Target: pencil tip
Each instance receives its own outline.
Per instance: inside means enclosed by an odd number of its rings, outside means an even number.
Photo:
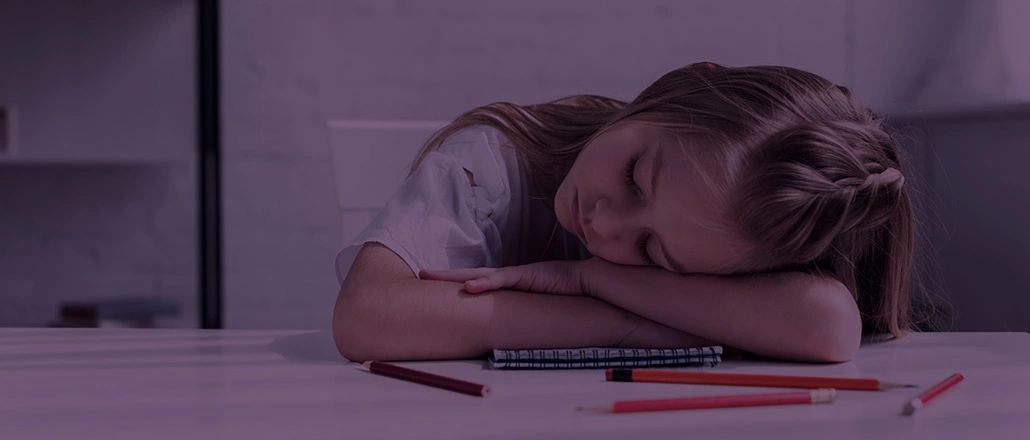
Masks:
[[[918,387],[918,385],[910,384],[905,384],[885,382],[880,382],[880,390],[885,390],[897,388],[905,388]]]

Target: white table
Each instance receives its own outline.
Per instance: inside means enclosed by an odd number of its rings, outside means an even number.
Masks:
[[[292,439],[296,438],[561,439],[715,439],[732,438],[789,439],[1030,439],[1030,333],[957,333],[915,334],[897,341],[864,345],[853,362],[831,365],[726,360],[712,371],[864,377],[918,384],[924,388],[880,392],[842,391],[833,404],[609,415],[575,412],[575,406],[607,403],[614,400],[770,391],[774,389],[604,382],[602,370],[548,371],[499,371],[486,369],[482,361],[410,363],[406,365],[492,385],[492,397],[472,397],[367,373],[339,357],[327,332],[303,331],[79,329],[0,329],[0,439]],[[899,415],[903,404],[916,393],[957,371],[967,379],[912,418]]]

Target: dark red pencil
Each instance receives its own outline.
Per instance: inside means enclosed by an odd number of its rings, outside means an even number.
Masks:
[[[375,361],[367,361],[361,364],[373,373],[436,387],[448,390],[471,395],[485,397],[489,396],[490,390],[488,386],[460,380],[430,373],[411,369],[387,363]]]

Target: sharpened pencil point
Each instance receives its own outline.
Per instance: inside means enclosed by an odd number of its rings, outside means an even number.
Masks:
[[[882,390],[886,390],[898,388],[907,388],[916,387],[919,385],[907,384],[896,383],[884,382],[880,382],[878,389]]]

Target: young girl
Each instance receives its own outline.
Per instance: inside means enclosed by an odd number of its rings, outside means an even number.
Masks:
[[[847,361],[856,353],[863,331],[901,335],[909,328],[909,279],[914,245],[912,209],[896,143],[877,116],[857,104],[848,90],[806,71],[774,66],[732,67],[700,62],[665,74],[630,103],[596,96],[576,96],[540,105],[492,104],[469,111],[433,136],[415,162],[409,178],[375,220],[347,249],[358,254],[346,275],[337,263],[342,285],[334,310],[333,331],[339,351],[349,360],[406,360],[475,357],[495,348],[555,348],[593,346],[684,347],[717,344],[763,356],[802,361]]]

